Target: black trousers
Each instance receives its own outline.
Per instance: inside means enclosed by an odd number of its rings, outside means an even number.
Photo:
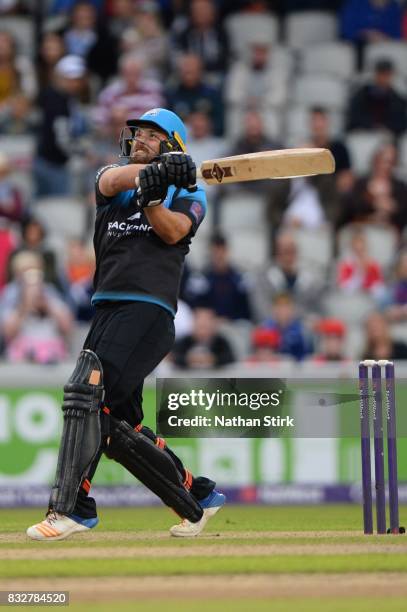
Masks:
[[[142,394],[144,380],[171,350],[175,336],[173,316],[160,306],[144,302],[134,302],[118,303],[105,303],[98,307],[87,337],[84,343],[84,348],[94,351],[101,361],[103,368],[105,395],[104,404],[115,418],[127,421],[134,429],[137,425],[140,432],[155,441],[156,437],[154,432],[141,424],[143,419]],[[213,481],[204,477],[194,478],[171,449],[165,446],[165,450],[173,459],[182,478],[196,499],[202,499],[211,493],[216,485]],[[74,511],[79,517],[90,518],[96,516],[96,504],[94,499],[89,496],[89,487],[103,451],[102,449],[90,468],[86,481],[81,486]]]

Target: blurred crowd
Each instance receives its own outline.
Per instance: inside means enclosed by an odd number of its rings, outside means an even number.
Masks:
[[[49,0],[39,4],[28,0],[0,0],[0,355],[9,362],[57,363],[76,353],[92,316],[94,178],[98,167],[118,161],[120,131],[126,121],[154,107],[169,107],[184,119],[189,129],[188,150],[195,161],[264,150],[301,146],[330,148],[337,162],[334,175],[246,183],[208,188],[208,214],[195,239],[182,278],[179,310],[176,318],[177,340],[169,361],[179,368],[203,369],[241,362],[250,367],[258,363],[311,360],[317,363],[362,358],[407,359],[407,1],[389,0]]]

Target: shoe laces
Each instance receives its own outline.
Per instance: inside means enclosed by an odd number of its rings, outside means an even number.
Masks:
[[[48,512],[46,516],[46,521],[52,525],[52,524],[58,520],[58,516],[56,512],[52,510]]]

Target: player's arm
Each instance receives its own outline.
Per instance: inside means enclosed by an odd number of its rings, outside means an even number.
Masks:
[[[191,231],[193,220],[189,215],[184,213],[183,206],[178,210],[171,210],[161,205],[166,196],[169,184],[173,184],[179,188],[195,186],[191,188],[196,190],[196,167],[192,160],[189,156],[181,154],[162,156],[161,163],[151,163],[140,172],[139,179],[139,188],[137,194],[139,206],[143,207],[149,222],[157,235],[168,244],[175,244],[183,238]]]
[[[134,189],[135,185],[135,181],[138,176],[141,169],[145,168],[145,164],[129,164],[125,166],[113,166],[103,171],[98,182],[98,187],[101,194],[106,197],[111,197],[116,195],[121,192]]]
[[[191,231],[192,221],[186,215],[180,212],[174,212],[161,205],[145,208],[145,213],[151,226],[159,237],[168,244],[175,244],[187,235]]]

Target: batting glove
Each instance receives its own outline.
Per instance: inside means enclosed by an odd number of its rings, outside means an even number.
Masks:
[[[166,196],[168,188],[167,172],[163,164],[159,164],[154,162],[154,163],[148,165],[139,172],[139,186],[137,192],[137,205],[142,208],[156,206],[162,203]]]
[[[165,167],[167,174],[168,184],[173,185],[178,188],[190,188],[195,187],[196,181],[196,166],[190,155],[180,152],[173,152],[171,153],[167,153],[160,156],[160,162]]]

